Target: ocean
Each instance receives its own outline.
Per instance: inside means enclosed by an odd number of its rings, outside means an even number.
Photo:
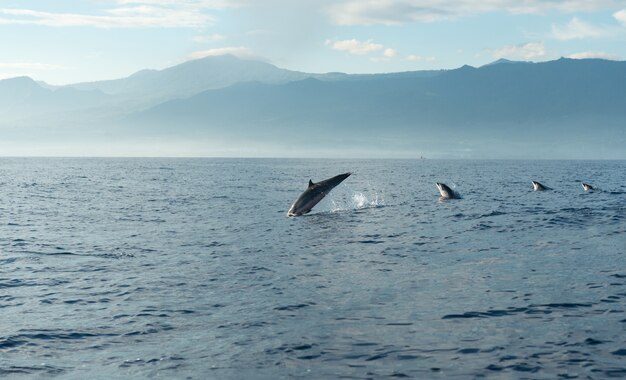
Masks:
[[[0,378],[110,379],[115,378],[236,379],[528,378],[537,379],[626,377],[626,161],[368,160],[298,159],[232,159],[0,158]],[[305,216],[287,218],[287,210],[309,183],[349,171],[354,173]],[[434,182],[444,182],[461,195],[462,199],[440,200]],[[531,180],[539,181],[553,190],[533,193]],[[583,180],[600,190],[583,192]]]

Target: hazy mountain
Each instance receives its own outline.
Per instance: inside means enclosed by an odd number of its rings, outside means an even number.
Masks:
[[[502,62],[477,68],[465,66],[458,69],[422,75],[365,76],[358,79],[331,81],[309,79],[281,84],[245,83],[222,89],[206,91],[186,99],[170,101],[135,115],[132,120],[138,127],[166,131],[175,129],[177,134],[246,136],[255,139],[268,138],[300,143],[297,139],[316,141],[322,136],[342,139],[370,137],[374,140],[384,137],[404,144],[407,139],[437,141],[442,139],[471,141],[475,149],[497,151],[491,143],[500,144],[511,140],[530,149],[560,144],[595,143],[594,149],[623,150],[618,144],[626,144],[626,62],[560,59],[552,62],[517,64]]]
[[[109,100],[107,96],[96,90],[82,91],[66,87],[52,87],[39,83],[28,77],[17,77],[0,81],[0,121],[6,122],[8,120],[30,118],[44,114],[56,114],[74,110],[79,110],[94,107],[100,107]]]
[[[626,115],[626,62],[562,59],[544,63],[518,65],[503,63],[474,68],[469,66],[428,75],[371,75],[347,80],[323,81],[311,78],[277,85],[254,82],[242,83],[222,89],[206,91],[189,98],[170,101],[142,112],[136,119],[164,120],[209,123],[213,120],[231,124],[238,124],[245,121],[254,124],[268,120],[285,123],[302,122],[308,124],[320,122],[349,127],[351,120],[361,125],[381,124],[406,125],[431,124],[455,126],[474,124],[549,121],[580,116],[621,117]]]
[[[43,140],[84,141],[96,144],[106,141],[152,141],[162,147],[191,142],[197,146],[221,147],[236,154],[244,148],[281,154],[301,155],[305,152],[330,152],[351,150],[367,156],[371,152],[393,155],[411,155],[487,157],[625,157],[626,135],[626,63],[594,59],[580,60],[563,59],[541,63],[499,61],[477,68],[466,66],[453,70],[424,71],[365,75],[350,75],[341,73],[309,74],[284,70],[266,63],[223,56],[192,61],[160,71],[142,71],[124,79],[59,87],[48,86],[24,77],[0,81],[0,129],[3,138],[10,133],[16,141],[25,141],[33,135]]]
[[[126,78],[104,81],[74,84],[70,87],[81,90],[96,89],[108,94],[166,100],[187,97],[209,89],[223,88],[239,82],[256,81],[267,83],[282,83],[306,78],[312,75],[310,74],[282,69],[264,62],[239,59],[231,55],[226,55],[193,60],[162,70],[142,70]]]

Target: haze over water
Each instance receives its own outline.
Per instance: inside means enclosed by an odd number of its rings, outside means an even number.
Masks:
[[[0,377],[117,378],[400,378],[601,378],[626,376],[626,161],[301,160],[277,159],[1,159],[0,169]],[[307,184],[349,171],[355,172],[307,215],[289,219],[285,213]],[[445,182],[464,198],[440,202],[434,182]],[[533,193],[531,181],[537,180],[555,190]],[[581,181],[592,184],[601,190],[585,194]]]

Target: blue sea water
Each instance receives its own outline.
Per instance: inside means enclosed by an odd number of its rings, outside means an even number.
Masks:
[[[46,159],[1,158],[0,169],[0,378],[187,378],[191,379],[366,378],[601,378],[626,376],[626,161],[307,160],[279,159]],[[312,178],[315,182],[348,171],[355,172],[307,215],[288,219],[286,211]],[[446,182],[463,199],[439,201],[436,182]],[[531,180],[538,180],[554,190],[533,193]],[[601,190],[584,193],[580,181],[591,183]]]

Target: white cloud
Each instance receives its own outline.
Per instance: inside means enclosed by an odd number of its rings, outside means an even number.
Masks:
[[[203,58],[211,56],[217,56],[228,55],[228,54],[236,56],[240,58],[254,58],[255,56],[252,50],[246,47],[226,47],[222,48],[217,48],[199,51],[191,53],[188,57],[190,59],[196,59]]]
[[[515,14],[543,14],[550,11],[570,12],[585,12],[603,9],[608,9],[623,5],[623,1],[615,0],[598,0],[594,1],[582,0],[527,0],[523,1],[515,0],[492,0],[486,1],[464,0],[346,0],[330,6],[327,10],[332,20],[338,25],[369,25],[378,24],[391,25],[412,22],[430,22],[492,12],[505,12]]]
[[[590,52],[583,52],[571,54],[567,56],[567,58],[580,59],[585,59],[596,58],[610,60],[619,60],[619,57],[617,55],[604,52],[594,52],[588,51]]]
[[[624,9],[614,13],[613,16],[615,19],[623,25],[626,26],[626,9]]]
[[[325,45],[329,45],[335,50],[347,52],[354,55],[365,55],[374,52],[383,50],[384,46],[381,44],[374,43],[369,40],[364,42],[354,39],[344,40],[334,41],[327,40]]]
[[[336,41],[330,40],[325,40],[325,45],[329,46],[334,50],[346,52],[353,55],[369,55],[373,53],[380,53],[380,55],[370,57],[370,61],[375,62],[389,62],[398,55],[398,51],[396,49],[387,47],[381,44],[372,42],[371,40],[365,41],[360,41],[356,39],[349,39],[345,40],[340,40]]]
[[[528,60],[535,58],[542,57],[546,55],[545,48],[543,42],[530,42],[528,43],[510,46],[506,46],[492,51],[492,56],[495,58],[519,59]]]
[[[214,23],[214,17],[207,12],[212,9],[218,9],[227,5],[221,1],[193,1],[155,0],[115,0],[115,7],[105,9],[93,14],[48,12],[30,9],[0,8],[0,25],[40,25],[54,27],[87,27],[110,28],[131,28],[154,27],[177,28],[194,28],[205,27]]]
[[[239,2],[232,0],[164,0],[114,0],[115,3],[120,4],[147,4],[161,6],[169,6],[173,5],[180,6],[182,5],[199,8],[199,7],[203,8],[218,9],[224,8],[235,5]]]
[[[389,58],[393,58],[393,57],[397,56],[398,53],[397,50],[396,50],[392,48],[386,48],[383,53],[384,56]]]
[[[609,35],[611,31],[607,28],[594,26],[578,19],[575,16],[567,25],[563,26],[552,25],[552,36],[559,40],[566,40],[590,38],[597,38]]]
[[[417,55],[408,55],[405,59],[408,61],[424,61],[431,62],[435,61],[435,57],[430,56],[426,57]]]

